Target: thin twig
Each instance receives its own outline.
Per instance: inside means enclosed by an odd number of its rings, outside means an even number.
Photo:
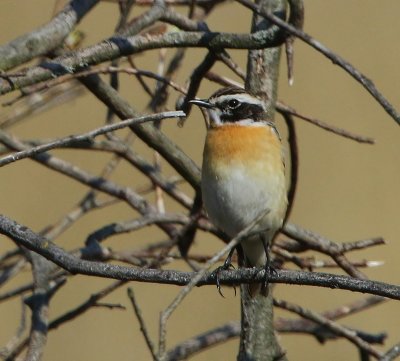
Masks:
[[[15,125],[23,120],[25,120],[30,116],[43,112],[61,104],[65,104],[83,95],[85,89],[78,83],[73,81],[66,84],[53,84],[56,86],[44,93],[40,93],[40,86],[35,86],[29,89],[24,89],[19,96],[2,104],[4,106],[9,106],[13,105],[17,102],[22,101],[13,110],[7,113],[0,115],[0,129],[6,129]]]
[[[54,49],[62,45],[65,38],[80,21],[100,0],[87,0],[85,1],[69,1],[65,8],[61,11],[48,23],[39,28],[17,38],[5,45],[0,47],[0,69],[4,71],[10,69],[41,55],[47,54]]]
[[[34,160],[75,180],[91,187],[92,188],[113,196],[124,201],[134,209],[138,211],[143,215],[155,212],[154,207],[144,198],[130,188],[121,186],[109,180],[91,174],[82,170],[76,166],[47,153],[43,153],[32,156]],[[13,149],[22,150],[26,149],[26,145],[17,139],[11,137],[0,131],[0,141],[4,144]],[[169,237],[173,237],[176,232],[175,227],[170,224],[159,224],[158,227],[168,234]],[[140,124],[137,126],[141,126],[144,124]]]
[[[298,179],[299,161],[298,146],[297,141],[296,130],[294,122],[292,116],[285,114],[284,117],[288,131],[288,140],[290,151],[290,186],[288,192],[288,206],[285,217],[284,222],[285,224],[288,219],[292,211],[295,197]]]
[[[304,5],[303,0],[289,0],[288,2],[290,6],[290,14],[288,22],[296,28],[302,30],[303,30],[304,20]],[[293,85],[294,81],[293,68],[294,49],[293,44],[296,37],[289,35],[285,40],[285,44],[287,67],[287,73],[289,85]]]
[[[184,341],[166,352],[166,355],[163,361],[171,361],[186,360],[193,355],[199,352],[204,351],[209,348],[225,342],[232,338],[238,337],[240,334],[240,326],[239,322],[232,321],[223,325],[202,333]]]
[[[113,236],[134,231],[153,224],[166,223],[170,223],[185,224],[189,223],[189,218],[181,214],[175,214],[169,213],[165,214],[161,213],[153,213],[140,218],[125,222],[114,223],[107,225],[103,226],[94,232],[88,235],[86,240],[86,244],[93,242],[101,242],[110,237]]]
[[[89,142],[94,138],[100,135],[113,131],[139,124],[142,124],[149,121],[154,121],[162,119],[170,118],[185,117],[185,113],[181,111],[174,111],[172,112],[166,112],[135,118],[128,119],[120,122],[104,126],[83,134],[70,136],[68,137],[62,138],[53,142],[37,146],[29,149],[14,153],[6,157],[0,158],[0,167],[10,163],[42,153],[52,149],[65,147],[72,143]]]
[[[396,344],[383,355],[380,359],[380,361],[391,361],[399,357],[400,355],[400,342]]]
[[[248,0],[236,0],[236,1],[249,8],[254,12],[264,17],[275,24],[284,29],[291,34],[296,36],[327,57],[335,64],[339,65],[343,69],[365,88],[390,116],[400,125],[400,115],[397,111],[391,104],[375,86],[373,82],[362,73],[355,68],[347,61],[301,30],[293,26],[276,16],[272,14],[259,9],[251,2]]]
[[[96,191],[89,191],[69,212],[61,217],[58,221],[53,224],[48,226],[40,232],[49,240],[53,240],[59,236],[77,221],[82,217],[87,214],[91,211],[115,204],[119,201],[114,198],[104,200],[100,200],[96,198]]]
[[[29,90],[25,90],[24,94],[28,95],[35,94],[42,91],[50,89],[69,81],[96,74],[105,74],[122,73],[130,75],[134,75],[137,77],[146,77],[163,83],[169,86],[175,90],[181,93],[185,93],[185,89],[178,84],[166,78],[155,73],[150,71],[137,69],[132,61],[133,60],[129,60],[132,57],[127,57],[131,67],[113,66],[98,66],[91,69],[85,70],[72,74],[67,74],[51,80],[47,81],[42,84],[39,84],[33,87]],[[150,91],[149,95],[153,96]]]
[[[114,204],[119,201],[113,198],[106,200],[100,201],[97,196],[97,192],[93,190],[89,190],[81,199],[75,207],[56,223],[48,227],[41,233],[46,236],[47,239],[52,240],[56,238],[81,217],[93,210],[108,206],[109,205]],[[105,166],[99,174],[101,177],[108,177],[115,170],[121,159],[118,155],[114,155],[110,161]],[[131,132],[124,140],[126,144],[130,144],[132,137]]]
[[[27,292],[29,292],[33,290],[33,283],[29,283],[11,290],[5,292],[1,294],[0,295],[0,302],[8,300],[14,297],[22,295]]]
[[[206,73],[210,70],[217,60],[217,55],[213,51],[209,51],[202,61],[192,72],[190,78],[190,82],[186,93],[183,98],[178,100],[177,108],[184,111],[186,114],[190,114],[190,112],[192,105],[190,102],[194,98],[198,91],[200,84]]]
[[[26,328],[26,311],[27,307],[24,301],[25,300],[21,300],[21,314],[20,323],[16,332],[16,333],[5,346],[0,349],[0,357],[5,358],[9,356],[9,355],[16,346],[18,344],[21,342],[21,339]]]
[[[278,307],[295,313],[305,318],[313,321],[325,327],[327,327],[332,331],[337,334],[344,337],[357,346],[365,350],[370,354],[378,358],[382,356],[382,353],[375,349],[368,343],[358,337],[355,331],[351,330],[340,325],[310,310],[307,310],[297,305],[290,303],[286,301],[274,299],[274,305]]]
[[[22,250],[18,248],[14,248],[14,249],[7,251],[6,251],[1,255],[0,256],[0,265],[4,262],[15,257],[18,257],[22,255],[23,254]]]
[[[342,251],[345,253],[351,251],[363,249],[374,246],[381,245],[382,245],[386,243],[384,239],[380,237],[375,237],[377,238],[372,238],[368,239],[355,241],[351,242],[346,242],[341,244]]]
[[[343,336],[334,332],[327,327],[321,325],[310,320],[302,318],[296,319],[288,319],[278,318],[274,324],[275,329],[280,333],[299,334],[308,334],[315,337],[319,343],[324,343],[330,340],[335,340]],[[352,329],[360,339],[370,344],[378,344],[382,345],[387,337],[387,333],[379,333],[373,334],[362,331],[356,329]]]
[[[330,125],[316,118],[313,118],[299,113],[294,109],[283,103],[279,101],[276,104],[276,108],[278,112],[279,112],[283,115],[290,114],[306,121],[323,129],[343,137],[354,140],[361,143],[373,144],[376,142],[373,138],[360,135],[352,133],[344,129]]]
[[[150,147],[158,151],[181,176],[197,191],[200,187],[200,170],[193,160],[186,155],[180,148],[161,132],[154,127],[151,123],[145,123],[131,128],[134,133]],[[120,94],[113,89],[96,75],[91,76],[81,79],[82,83],[102,102],[108,107],[112,107],[114,112],[122,119],[138,116],[138,114],[130,105],[127,101],[120,96]]]
[[[49,330],[55,329],[63,324],[72,320],[76,318],[97,305],[99,300],[105,297],[117,289],[126,284],[126,281],[117,281],[103,289],[93,294],[85,301],[79,305],[73,308],[62,315],[56,318],[49,323]]]
[[[311,231],[303,229],[300,227],[290,223],[286,223],[282,228],[282,232],[286,235],[306,245],[310,249],[316,250],[320,252],[324,253],[332,257],[344,271],[353,276],[362,279],[368,278],[360,271],[353,266],[347,259],[344,255],[343,247],[338,244],[327,239]]]
[[[18,260],[13,264],[5,268],[0,274],[0,288],[5,283],[15,276],[17,276],[27,263],[27,261],[25,258],[21,258]]]
[[[126,283],[125,281],[118,281],[113,283],[105,288],[93,294],[85,301],[76,307],[73,308],[62,315],[49,322],[48,331],[51,331],[56,329],[65,323],[73,320],[83,314],[87,311],[94,308],[98,305],[98,301],[108,295],[115,290]],[[17,355],[21,353],[28,344],[30,338],[26,338],[17,344],[11,351],[9,358],[14,359]]]
[[[140,330],[142,333],[148,348],[152,356],[153,360],[157,360],[157,358],[154,344],[151,339],[144,320],[142,316],[142,313],[140,308],[137,302],[132,288],[128,288],[127,293],[132,305],[140,326]]]
[[[175,177],[167,178],[154,168],[155,167],[144,158],[135,152],[122,141],[115,140],[111,141],[103,141],[99,142],[93,141],[89,144],[73,144],[68,147],[73,148],[102,151],[112,152],[128,162],[145,175],[153,184],[136,190],[137,193],[147,193],[154,190],[154,184],[156,184],[166,193],[172,198],[185,207],[189,209],[192,205],[193,201],[189,196],[177,187],[179,183],[183,183],[183,180]]]

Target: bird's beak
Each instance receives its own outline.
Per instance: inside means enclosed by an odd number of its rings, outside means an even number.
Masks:
[[[206,126],[208,128],[210,127],[211,121],[210,122],[211,114],[209,113],[213,113],[212,109],[215,107],[206,99],[201,100],[197,100],[193,99],[195,100],[190,100],[189,103],[194,104],[200,107],[203,114]]]
[[[209,109],[213,108],[213,105],[208,102],[208,100],[190,100],[189,102],[192,104],[194,104],[200,107]]]

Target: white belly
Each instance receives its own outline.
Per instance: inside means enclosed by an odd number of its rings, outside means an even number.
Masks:
[[[286,196],[284,187],[282,187],[285,183],[283,174],[257,180],[246,172],[245,167],[240,167],[225,169],[226,173],[223,169],[210,171],[206,165],[203,171],[202,187],[204,206],[211,220],[220,228],[230,236],[233,237],[264,212],[268,211],[256,229],[266,229],[275,232],[275,229],[280,227],[283,218],[282,211],[278,212],[279,205]]]

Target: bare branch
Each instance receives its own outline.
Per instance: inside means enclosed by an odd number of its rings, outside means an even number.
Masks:
[[[200,171],[197,165],[175,144],[167,137],[150,123],[139,125],[131,128],[133,132],[139,136],[143,141],[162,155],[176,170],[184,179],[186,179],[195,190],[199,190],[200,180]],[[101,101],[109,107],[122,119],[132,118],[138,115],[126,101],[110,86],[101,80],[98,76],[93,75],[81,80],[88,89]]]
[[[382,356],[382,358],[380,358],[380,361],[391,361],[399,357],[400,355],[400,343],[398,343],[395,345]]]
[[[154,344],[151,339],[147,330],[147,328],[144,320],[139,306],[134,295],[133,289],[132,288],[128,288],[128,296],[130,300],[139,323],[141,332],[142,332],[148,348],[152,356],[153,360],[157,360]]]
[[[300,319],[291,319],[277,318],[275,325],[276,329],[280,332],[297,333],[308,333],[315,336],[319,342],[324,342],[328,340],[337,338],[339,335],[332,332],[309,319],[302,318]],[[388,299],[378,296],[369,296],[351,303],[342,305],[334,309],[321,313],[322,316],[330,320],[336,320],[362,311],[386,301]],[[365,341],[372,343],[378,343],[382,344],[387,335],[383,333],[375,335],[368,334],[364,332],[357,331],[357,335]]]
[[[26,310],[27,308],[25,303],[22,299],[21,302],[21,306],[22,306],[20,323],[16,332],[16,333],[11,339],[4,347],[0,348],[0,357],[5,358],[9,356],[9,355],[15,347],[15,346],[21,342],[21,339],[26,328]]]
[[[71,0],[66,7],[47,24],[20,37],[5,45],[0,48],[0,70],[5,71],[24,63],[40,55],[44,55],[62,44],[65,38],[80,21],[98,2],[98,0]]]
[[[287,193],[288,201],[288,206],[285,217],[284,224],[289,218],[293,207],[296,191],[298,179],[299,163],[299,159],[297,139],[296,130],[295,125],[293,119],[289,114],[285,114],[284,117],[288,131],[288,142],[290,150],[290,166],[291,164],[290,173],[290,185],[289,189]]]
[[[19,274],[19,272],[23,269],[27,262],[26,258],[22,258],[18,260],[18,261],[11,265],[5,268],[0,274],[0,287],[4,285],[3,284],[7,282],[15,276]]]
[[[359,135],[350,132],[344,129],[332,126],[318,119],[303,115],[299,113],[294,109],[286,105],[279,101],[276,104],[276,109],[283,115],[290,114],[299,118],[307,121],[323,129],[346,138],[354,140],[361,143],[374,144],[375,140],[372,138]]]
[[[306,310],[298,305],[292,304],[286,301],[278,300],[274,299],[274,305],[276,306],[295,313],[300,315],[305,318],[313,321],[325,327],[327,327],[332,331],[343,337],[344,337],[357,346],[377,358],[381,357],[382,353],[376,350],[370,346],[370,344],[358,337],[355,331],[346,328],[310,310]]]
[[[178,285],[183,286],[192,281],[197,273],[154,269],[148,269],[144,270],[92,261],[82,260],[66,252],[61,248],[28,228],[19,224],[3,215],[0,215],[0,233],[6,235],[19,244],[41,255],[69,272],[115,279]],[[373,294],[400,300],[400,286],[386,284],[382,282],[356,279],[351,277],[321,273],[277,270],[269,275],[269,282],[274,283],[298,284],[331,288],[336,288],[358,292]],[[234,285],[245,283],[263,282],[264,270],[256,269],[243,269],[232,271],[220,271],[220,284],[229,284]],[[196,280],[198,286],[217,284],[215,274],[204,273],[204,276]]]
[[[178,111],[172,112],[165,112],[142,117],[129,119],[116,123],[104,126],[80,135],[74,135],[54,141],[50,143],[41,145],[9,155],[0,159],[0,167],[10,163],[42,153],[52,149],[65,147],[75,143],[89,142],[94,138],[100,135],[120,129],[151,121],[155,121],[168,118],[185,117],[185,113]]]
[[[55,170],[93,188],[125,201],[132,207],[143,215],[155,212],[154,207],[147,202],[144,198],[129,188],[120,186],[115,183],[101,177],[95,176],[78,168],[78,167],[51,155],[47,153],[43,153],[33,156],[34,160],[47,166],[51,169]],[[20,150],[22,149],[26,149],[26,146],[17,139],[9,137],[5,133],[0,131],[0,141],[4,144],[11,148]],[[168,224],[159,224],[159,227],[171,237],[175,234],[175,230],[173,226]]]
[[[94,307],[98,304],[99,300],[105,297],[120,287],[127,283],[124,281],[118,281],[113,283],[109,286],[91,295],[86,301],[62,315],[57,317],[49,323],[49,330],[56,329],[61,325],[72,320],[76,318],[90,309]]]
[[[259,9],[251,2],[248,0],[235,0],[238,2],[249,8],[254,12],[264,17],[288,32],[293,35],[299,38],[330,59],[333,63],[338,65],[343,69],[365,88],[382,107],[400,126],[400,115],[397,111],[376,87],[373,82],[362,73],[355,68],[347,61],[301,30],[287,23],[278,17],[272,14]]]
[[[95,307],[99,306],[103,306],[108,307],[104,304],[99,304],[98,301],[106,296],[126,283],[125,281],[118,281],[92,295],[83,303],[60,316],[56,318],[48,324],[48,331],[56,329],[65,323],[73,320],[83,314],[87,311]],[[18,343],[11,351],[8,358],[14,358],[23,351],[25,347],[27,347],[30,338],[25,338]]]
[[[251,34],[240,34],[209,32],[173,32],[162,35],[150,36],[134,36],[130,37],[116,36],[85,49],[76,51],[72,54],[57,58],[51,61],[44,62],[39,66],[28,69],[25,76],[13,76],[11,73],[6,75],[7,82],[0,82],[0,95],[31,85],[70,73],[75,73],[84,69],[88,66],[94,65],[121,57],[134,54],[148,50],[173,47],[207,47],[213,49],[225,48],[244,49],[258,49],[277,45],[277,41],[275,31],[261,31]]]
[[[293,224],[286,223],[282,229],[282,232],[288,236],[302,243],[306,244],[309,249],[313,249],[331,256],[347,273],[355,277],[362,279],[366,279],[366,276],[360,271],[353,267],[343,254],[343,249],[340,245],[329,240],[315,233],[301,228]]]
[[[164,361],[172,361],[185,360],[197,353],[205,350],[210,347],[215,346],[222,343],[227,341],[232,338],[238,337],[240,334],[240,326],[239,322],[232,321],[224,325],[208,331],[185,341],[175,346],[167,352]]]
[[[32,291],[33,289],[33,283],[29,283],[29,284],[24,285],[16,288],[12,290],[5,292],[2,294],[0,294],[0,302],[7,300],[14,297],[19,296],[29,291]]]
[[[289,0],[290,8],[290,14],[288,22],[296,28],[302,30],[303,30],[304,20],[304,5],[303,0]],[[287,67],[287,73],[289,85],[293,85],[294,80],[293,69],[293,63],[294,53],[293,44],[296,37],[290,35],[285,39],[285,44]]]

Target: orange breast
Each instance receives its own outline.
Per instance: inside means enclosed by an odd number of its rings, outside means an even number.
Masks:
[[[268,126],[225,125],[208,130],[204,151],[204,160],[210,163],[207,165],[212,168],[217,167],[229,166],[240,163],[259,163],[260,161],[265,165],[273,167],[283,168],[281,146],[281,144],[274,130]]]

